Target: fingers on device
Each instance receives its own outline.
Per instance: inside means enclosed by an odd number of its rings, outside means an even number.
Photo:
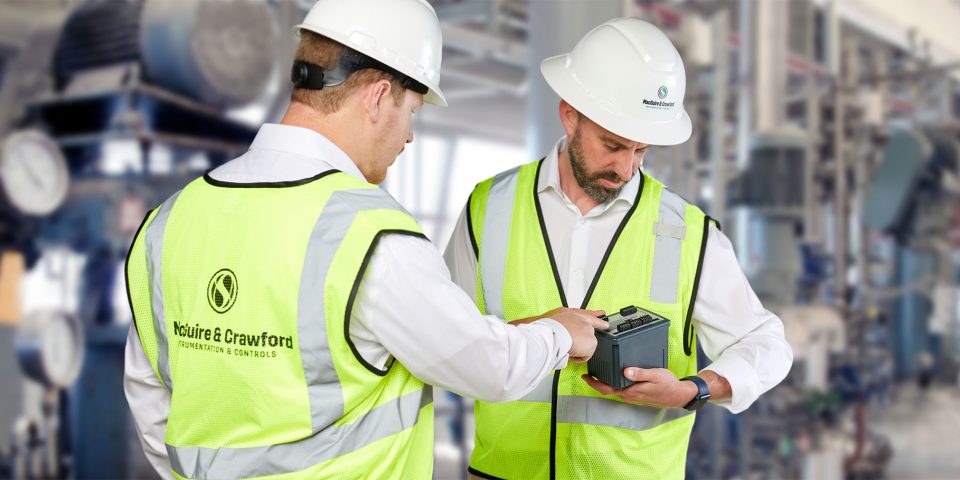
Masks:
[[[617,389],[623,388],[636,383],[624,377],[623,370],[628,367],[653,368],[666,368],[668,359],[668,337],[670,321],[654,313],[632,306],[622,308],[617,314],[599,317],[609,323],[609,328],[605,330],[596,330],[597,346],[594,354],[588,362],[588,374]]]

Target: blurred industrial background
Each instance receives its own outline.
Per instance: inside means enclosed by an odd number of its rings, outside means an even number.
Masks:
[[[588,29],[618,15],[640,16],[669,33],[686,63],[688,92],[685,105],[694,122],[693,138],[683,145],[652,150],[643,167],[721,221],[764,305],[782,317],[797,360],[787,380],[736,417],[710,405],[699,413],[688,457],[689,479],[960,478],[960,373],[960,122],[960,1],[954,0],[528,0],[431,0],[444,27],[442,83],[450,108],[425,107],[415,120],[416,140],[390,171],[385,187],[418,218],[439,249],[443,248],[473,184],[497,172],[542,156],[560,135],[556,97],[539,75],[540,59],[569,50]],[[313,3],[308,0],[111,0],[107,1],[3,0],[0,4],[0,454],[0,478],[149,478],[154,476],[142,454],[122,390],[124,340],[131,320],[121,271],[127,247],[145,212],[195,177],[246,150],[260,123],[278,120],[290,95],[287,74],[296,40],[291,30]],[[464,479],[472,441],[472,402],[437,393],[436,478]]]

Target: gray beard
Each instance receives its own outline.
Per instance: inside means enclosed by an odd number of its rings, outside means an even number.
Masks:
[[[587,171],[585,163],[583,159],[584,156],[580,142],[580,135],[578,130],[569,141],[568,150],[568,154],[573,174],[578,184],[588,196],[597,202],[602,204],[611,201],[617,197],[626,185],[625,181],[619,188],[610,188],[600,185],[597,181],[601,179],[605,179],[613,181],[618,181],[622,180],[619,176],[612,172],[601,172],[591,175]]]

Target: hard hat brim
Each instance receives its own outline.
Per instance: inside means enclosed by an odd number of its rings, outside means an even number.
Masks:
[[[675,145],[686,142],[691,137],[692,127],[690,117],[682,107],[678,116],[666,121],[653,121],[641,118],[634,112],[619,113],[610,111],[599,105],[572,74],[567,66],[567,53],[545,59],[541,64],[541,73],[548,84],[562,99],[603,128],[622,137],[645,144],[664,146]]]
[[[368,51],[355,45],[351,45],[348,39],[344,38],[338,33],[313,25],[302,23],[293,27],[294,33],[299,37],[303,29],[324,36],[349,47],[361,53],[386,64],[391,65],[385,59],[380,57],[377,52]],[[438,85],[434,85],[427,83],[423,83],[427,86],[428,92],[424,95],[423,102],[442,107],[448,106],[444,95]],[[424,79],[418,78],[412,73],[390,65],[399,71],[414,78],[419,81],[424,82]]]
[[[449,106],[443,94],[439,88],[428,87],[429,89],[426,95],[424,95],[423,102],[437,106],[444,107]]]

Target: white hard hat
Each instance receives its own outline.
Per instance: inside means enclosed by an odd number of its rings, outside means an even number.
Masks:
[[[439,87],[439,82],[442,48],[442,37],[440,25],[434,9],[424,0],[318,0],[308,13],[303,22],[294,28],[298,35],[301,30],[307,30],[327,37],[399,71],[426,86],[429,90],[424,96],[424,102],[446,107],[447,103]]]
[[[606,22],[588,32],[569,53],[548,58],[541,63],[541,71],[546,81],[561,98],[590,119],[609,131],[633,141],[655,145],[673,145],[685,142],[691,136],[691,121],[683,106],[686,83],[685,71],[680,55],[666,35],[653,25],[635,18],[618,18]]]

